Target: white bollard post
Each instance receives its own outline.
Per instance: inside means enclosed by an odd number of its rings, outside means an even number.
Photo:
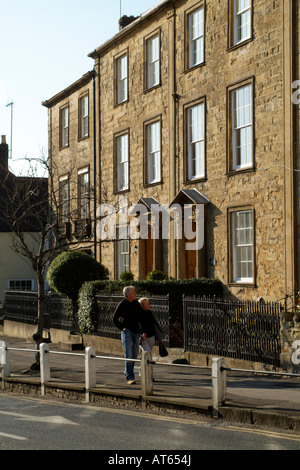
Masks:
[[[95,359],[96,354],[95,349],[91,347],[87,347],[85,350],[85,384],[86,402],[89,402],[89,389],[96,386],[96,357]]]
[[[10,362],[9,351],[7,350],[9,346],[9,344],[1,340],[0,343],[0,361],[2,368],[2,376],[3,378],[11,376],[10,375]]]
[[[142,397],[150,396],[153,395],[153,383],[152,370],[153,366],[150,362],[152,361],[152,356],[150,352],[142,351],[141,370],[141,389]]]
[[[49,382],[51,377],[50,370],[50,361],[49,344],[43,343],[42,343],[39,348],[40,352],[40,363],[41,385],[41,393],[43,397],[45,394],[45,385],[44,387],[45,382]]]
[[[226,371],[222,369],[225,368],[225,358],[212,358],[212,395],[213,415],[214,419],[219,417],[219,407],[225,402],[226,398]]]

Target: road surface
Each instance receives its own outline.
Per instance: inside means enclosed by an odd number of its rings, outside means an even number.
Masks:
[[[180,468],[188,465],[188,455],[196,456],[192,451],[215,450],[300,450],[300,432],[245,426],[224,422],[206,417],[165,413],[160,415],[145,411],[133,411],[117,408],[104,408],[87,404],[73,404],[39,398],[0,395],[0,450],[99,450],[106,451],[103,455],[106,460],[113,459],[109,463],[122,464],[121,459],[123,454],[117,451],[127,451],[126,456],[134,456],[134,451],[151,451],[150,455],[160,455],[158,451],[168,451],[169,463],[177,464],[174,455],[180,451],[180,456],[187,455],[187,460],[181,463]],[[132,461],[131,464],[142,469],[142,462]],[[167,462],[150,462],[159,465]]]

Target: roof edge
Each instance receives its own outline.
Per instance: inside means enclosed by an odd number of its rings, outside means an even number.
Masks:
[[[162,0],[154,6],[143,13],[134,21],[120,31],[115,35],[93,51],[87,56],[94,59],[103,52],[110,47],[121,38],[125,37],[133,31],[138,27],[144,22],[150,19],[158,13],[165,7],[169,4],[173,5],[174,1],[172,0]]]
[[[83,75],[82,77],[66,88],[55,95],[51,98],[42,102],[42,105],[48,108],[52,107],[52,106],[66,98],[79,89],[84,85],[90,81],[94,76],[94,70],[92,70]]]

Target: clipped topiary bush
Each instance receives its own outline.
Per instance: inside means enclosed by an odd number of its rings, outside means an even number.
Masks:
[[[158,270],[152,270],[152,271],[148,273],[146,277],[146,281],[151,280],[162,281],[167,279],[167,275],[163,272]]]
[[[128,271],[123,271],[121,275],[120,276],[120,280],[126,282],[130,282],[134,280],[134,274],[133,276],[132,272]]]
[[[46,279],[51,289],[55,290],[58,293],[67,295],[73,302],[77,301],[80,288],[86,282],[96,280],[103,280],[108,279],[108,269],[98,262],[92,257],[82,252],[76,251],[70,251],[68,252],[62,252],[53,260],[48,269]]]

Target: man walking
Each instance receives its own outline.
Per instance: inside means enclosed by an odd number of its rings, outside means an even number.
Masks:
[[[121,331],[121,337],[126,359],[137,359],[139,348],[139,341],[142,334],[142,327],[143,311],[139,303],[136,299],[136,293],[134,287],[128,286],[123,289],[123,293],[125,297],[120,303],[117,308],[114,315],[113,322]],[[134,362],[130,361],[125,361],[125,374],[127,382],[130,385],[135,384],[134,366]]]

